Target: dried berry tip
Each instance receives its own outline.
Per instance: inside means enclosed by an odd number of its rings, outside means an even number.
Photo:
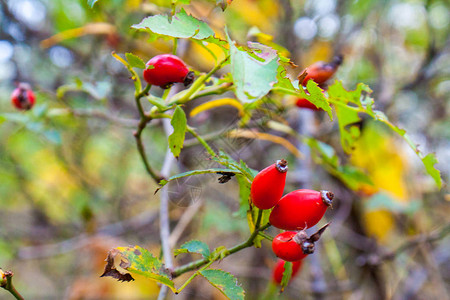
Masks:
[[[296,243],[300,245],[304,243],[308,238],[308,236],[305,230],[300,230],[293,238],[293,239]]]
[[[184,80],[184,86],[187,86],[191,84],[194,80],[194,78],[195,76],[193,71],[189,71]]]
[[[302,252],[305,254],[313,254],[315,250],[315,246],[313,242],[305,241],[302,245]]]
[[[323,190],[319,193],[321,193],[321,197],[324,204],[330,207],[332,206],[332,201],[334,197],[334,195],[333,193],[328,191]]]
[[[276,165],[277,170],[282,173],[284,173],[288,171],[288,162],[286,160],[282,159],[281,160],[277,160]]]

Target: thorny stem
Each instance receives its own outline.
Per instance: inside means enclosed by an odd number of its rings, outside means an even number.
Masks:
[[[0,278],[0,287],[1,287],[10,292],[16,299],[20,300],[24,300],[24,299],[21,295],[15,288],[12,282],[13,272],[9,271],[7,271],[3,272],[0,268],[0,275],[2,275]],[[3,278],[7,279],[6,280],[5,282]]]

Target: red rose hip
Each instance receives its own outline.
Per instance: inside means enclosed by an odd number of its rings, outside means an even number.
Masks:
[[[254,205],[260,209],[269,209],[275,206],[277,202],[281,199],[284,189],[286,177],[286,172],[288,171],[287,160],[282,159],[264,169],[257,174],[254,179],[251,186],[251,198]]]
[[[298,98],[296,101],[296,106],[300,108],[307,108],[312,110],[319,111],[320,109],[312,103],[306,99],[304,98]]]
[[[16,89],[12,92],[11,97],[11,102],[17,109],[24,110],[28,110],[32,108],[35,103],[35,96],[32,90],[30,85],[26,83],[19,83]]]
[[[286,230],[298,230],[311,227],[317,224],[326,212],[327,208],[331,206],[334,195],[333,193],[326,191],[318,191],[303,189],[288,193],[276,204],[269,217],[269,222],[275,227]]]
[[[276,284],[281,284],[282,278],[283,278],[283,274],[285,269],[284,266],[286,262],[283,260],[279,259],[275,266],[273,270],[272,279]],[[292,263],[292,269],[291,280],[294,278],[299,271],[302,264],[302,260],[300,260]]]
[[[159,86],[163,88],[168,88],[174,83],[182,83],[186,86],[192,83],[194,75],[189,70],[185,63],[178,57],[174,55],[170,54],[161,54],[163,55],[158,55],[150,59],[146,64],[147,68],[143,71],[143,75],[146,82],[152,85]]]
[[[342,64],[343,58],[340,54],[339,56],[334,57],[332,61],[328,63],[321,61],[317,62],[306,68],[307,74],[302,83],[305,87],[307,83],[310,79],[318,84],[322,84],[334,75],[340,65]]]
[[[294,262],[302,259],[308,255],[303,252],[301,242],[300,240],[295,238],[299,232],[291,231],[287,231],[277,235],[272,242],[272,249],[276,256],[286,261]]]

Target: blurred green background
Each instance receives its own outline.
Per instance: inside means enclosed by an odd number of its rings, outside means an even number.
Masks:
[[[150,299],[157,296],[159,288],[150,281],[140,278],[131,283],[119,283],[109,278],[100,279],[107,251],[113,247],[138,244],[158,254],[160,250],[157,185],[148,178],[138,155],[132,133],[138,113],[134,106],[134,88],[127,72],[111,55],[112,50],[118,53],[132,52],[146,60],[155,55],[171,51],[171,40],[156,40],[129,28],[147,16],[170,11],[170,1],[101,0],[91,9],[86,0],[0,0],[0,268],[14,270],[16,287],[28,299]],[[433,230],[449,222],[449,195],[445,187],[439,192],[419,160],[406,144],[383,127],[366,120],[363,125],[363,135],[355,152],[349,157],[342,153],[336,128],[320,114],[307,116],[296,108],[286,105],[283,116],[293,127],[306,117],[314,123],[314,137],[333,146],[342,162],[362,169],[374,184],[351,190],[309,157],[298,161],[281,146],[262,141],[227,144],[230,153],[258,171],[283,155],[293,161],[287,191],[301,187],[333,189],[341,200],[338,208],[327,215],[337,226],[324,240],[316,259],[306,262],[301,274],[279,298],[284,299],[319,299],[319,294],[327,299],[377,299],[376,294],[396,299],[448,299],[450,274],[450,241],[448,237],[436,245],[422,244],[387,265],[368,265],[363,262],[366,253],[393,249],[409,236]],[[393,122],[406,130],[423,152],[436,152],[442,177],[447,182],[450,174],[450,38],[450,4],[446,1],[309,0],[305,1],[234,0],[224,12],[211,1],[192,1],[185,10],[207,23],[223,38],[225,23],[232,38],[243,44],[250,39],[271,45],[278,44],[301,69],[318,60],[329,60],[334,54],[343,53],[345,61],[336,76],[350,90],[363,81],[373,89],[377,109],[384,111]],[[174,227],[192,203],[202,202],[176,245],[193,238],[207,242],[212,247],[235,244],[247,237],[246,220],[238,215],[238,184],[234,181],[218,186],[215,179],[206,175],[168,187],[172,193],[170,217]],[[249,249],[228,258],[218,266],[239,277],[250,300],[263,298],[275,259],[268,242],[260,249]],[[229,127],[236,114],[233,109],[223,108],[188,121],[203,134]],[[167,145],[163,126],[157,124],[143,134],[151,165],[161,170]],[[15,82],[30,82],[37,96],[37,104],[30,112],[16,112],[9,101]],[[210,166],[198,147],[194,146],[184,149],[172,173]],[[184,59],[193,70],[208,71],[214,64],[208,53],[196,44],[187,44]],[[175,299],[221,299],[221,295],[198,279]],[[6,291],[0,291],[0,299],[10,299]],[[152,93],[161,94],[161,89],[153,88]],[[217,141],[218,145],[226,147],[226,141]],[[188,262],[187,258],[180,258],[177,263]]]

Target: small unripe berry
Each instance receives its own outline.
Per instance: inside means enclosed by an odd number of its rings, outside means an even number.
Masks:
[[[152,85],[159,86],[163,88],[168,88],[174,83],[184,83],[185,86],[191,84],[194,78],[193,72],[190,72],[188,68],[184,62],[178,57],[174,55],[170,54],[165,54],[161,55],[158,55],[150,59],[146,64],[147,68],[143,71],[143,75],[146,82]]]
[[[12,92],[11,97],[11,102],[17,109],[24,110],[28,110],[32,108],[35,103],[35,96],[32,90],[30,85],[26,83],[19,83],[16,89]]]

